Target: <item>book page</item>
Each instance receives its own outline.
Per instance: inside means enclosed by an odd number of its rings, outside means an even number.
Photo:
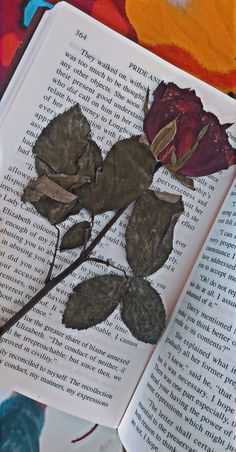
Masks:
[[[147,86],[154,90],[159,80],[174,81],[180,86],[195,88],[208,108],[220,117],[223,122],[232,123],[235,111],[233,101],[220,93],[142,49],[71,7],[62,2],[52,11],[58,11],[45,40],[38,49],[34,47],[35,54],[24,80],[17,72],[14,84],[17,88],[15,98],[11,105],[4,104],[0,129],[1,139],[0,192],[1,202],[1,286],[2,324],[17,311],[43,286],[54,251],[56,240],[56,230],[29,205],[21,202],[21,195],[28,180],[36,176],[32,146],[44,127],[57,115],[78,102],[90,122],[93,138],[106,154],[116,140],[142,133],[143,105]],[[51,292],[4,337],[1,364],[1,373],[4,384],[13,386],[17,390],[53,406],[92,421],[115,427],[118,423],[128,402],[154,347],[137,341],[121,321],[119,308],[103,323],[82,332],[66,329],[62,324],[62,317],[69,292],[81,281],[97,274],[106,274],[109,270],[97,262],[84,264]],[[235,170],[232,169],[196,180],[196,191],[192,192],[175,181],[165,169],[160,169],[156,174],[154,184],[159,190],[182,194],[186,212],[178,222],[175,232],[174,250],[162,269],[149,279],[162,296],[168,319],[204,240],[228,189]],[[110,259],[114,265],[125,268],[128,274],[133,274],[126,261],[125,248],[125,229],[132,206],[130,206],[93,252],[97,258]],[[57,255],[53,273],[60,272],[78,256],[78,251],[71,250]],[[112,216],[112,211],[95,217],[92,240]],[[80,219],[89,219],[87,213],[83,211],[77,217],[71,217],[60,225],[61,234]],[[231,139],[234,140],[234,127],[230,127]]]
[[[235,409],[236,405],[236,342],[235,338],[236,328],[236,278],[235,274],[236,240],[236,182],[232,188],[202,250],[191,277],[173,315],[171,322],[161,343],[154,352],[146,372],[120,427],[121,439],[128,451],[151,451],[185,450],[196,452],[203,450],[210,452],[235,451],[236,435]]]

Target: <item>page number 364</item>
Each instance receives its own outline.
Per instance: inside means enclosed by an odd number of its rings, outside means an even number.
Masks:
[[[75,33],[75,36],[77,36],[81,39],[82,39],[86,40],[87,38],[87,34],[83,33],[81,30],[77,29]]]

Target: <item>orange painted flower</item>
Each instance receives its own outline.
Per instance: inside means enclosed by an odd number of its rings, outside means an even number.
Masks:
[[[139,43],[166,60],[218,88],[226,92],[232,91],[236,94],[236,63],[235,59],[236,45],[235,25],[236,15],[236,0],[144,0],[140,1],[132,0],[126,0],[126,13],[129,20],[136,32]]]

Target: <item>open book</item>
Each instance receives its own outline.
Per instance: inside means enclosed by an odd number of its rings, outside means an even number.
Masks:
[[[119,429],[121,440],[128,451],[235,451],[236,438],[235,405],[236,370],[235,347],[236,318],[235,285],[236,226],[235,209],[236,202],[235,165],[227,170],[195,179],[195,192],[183,186],[163,167],[158,170],[154,181],[155,189],[181,195],[186,209],[175,227],[174,248],[165,265],[148,279],[162,297],[169,323],[157,347],[135,339],[121,321],[119,308],[102,323],[83,331],[67,329],[62,324],[62,317],[69,292],[78,282],[95,275],[105,273],[104,267],[97,262],[87,262],[54,289],[1,339],[0,361],[1,383],[37,400],[90,421]],[[45,14],[3,98],[0,119],[1,146],[0,150],[1,218],[0,261],[1,325],[5,322],[31,298],[43,285],[53,255],[56,239],[56,231],[32,206],[21,201],[22,192],[28,180],[36,176],[32,146],[44,127],[57,115],[78,102],[90,122],[93,138],[106,154],[116,140],[142,133],[143,105],[147,86],[152,92],[160,81],[173,82],[182,88],[194,89],[203,102],[205,110],[213,112],[222,123],[232,124],[236,117],[236,104],[234,100],[160,59],[63,2],[59,2],[53,10]],[[124,231],[132,206],[130,206],[94,250],[95,257],[111,258],[115,266],[126,266],[127,275],[132,273],[127,263],[124,247]],[[53,272],[59,272],[71,263],[79,254],[72,250],[57,255]],[[112,216],[111,212],[95,216],[95,233],[99,232]],[[233,124],[228,130],[229,138],[235,147],[236,128]],[[69,218],[59,227],[65,232],[74,222]],[[78,216],[84,218],[83,210]]]

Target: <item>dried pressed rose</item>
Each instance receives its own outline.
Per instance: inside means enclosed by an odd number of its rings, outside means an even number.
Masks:
[[[173,83],[166,84],[162,81],[158,86],[154,93],[154,99],[150,109],[147,113],[144,122],[144,130],[151,145],[152,152],[156,159],[178,176],[204,176],[225,169],[236,163],[236,150],[230,145],[226,131],[226,125],[221,125],[217,117],[212,113],[204,111],[202,103],[199,97],[197,97],[194,90],[180,88]]]

